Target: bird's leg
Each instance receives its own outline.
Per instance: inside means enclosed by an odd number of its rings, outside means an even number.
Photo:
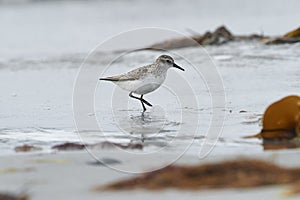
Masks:
[[[140,100],[143,108],[143,112],[147,111],[146,110],[146,108],[144,104],[143,99],[143,97],[142,99],[143,95],[141,95]]]
[[[132,91],[131,93],[130,91],[129,96],[136,99],[141,100],[140,98],[132,95]]]
[[[143,95],[141,95],[141,98],[140,98],[142,102],[146,104],[147,105],[152,107],[152,104],[151,104],[147,101],[144,99],[143,100]]]
[[[143,109],[143,112],[147,111],[146,110],[146,108],[143,101],[146,101],[143,99],[142,98],[143,95],[141,95],[141,98],[137,97],[132,95],[132,91],[131,93],[130,91],[129,96],[135,99],[137,99],[141,101]],[[145,103],[148,105],[147,103],[149,102]],[[151,105],[151,104],[150,103],[150,105]]]

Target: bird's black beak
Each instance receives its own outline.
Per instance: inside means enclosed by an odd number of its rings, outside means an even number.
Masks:
[[[174,67],[180,69],[180,70],[185,71],[183,68],[174,63],[173,66]]]

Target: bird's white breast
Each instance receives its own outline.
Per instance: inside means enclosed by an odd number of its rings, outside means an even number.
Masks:
[[[133,80],[127,81],[116,82],[117,85],[123,89],[140,95],[149,93],[159,88],[164,81],[166,76],[164,75],[158,76],[150,75],[152,76],[147,76],[142,79],[137,80]]]

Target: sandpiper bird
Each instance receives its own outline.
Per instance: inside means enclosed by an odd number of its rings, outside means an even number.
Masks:
[[[117,85],[121,88],[130,92],[129,95],[131,97],[140,100],[143,108],[143,112],[147,111],[146,110],[145,104],[149,106],[153,106],[149,102],[143,99],[143,95],[151,92],[159,88],[164,81],[166,77],[167,71],[169,68],[174,67],[184,71],[184,69],[177,65],[174,61],[172,57],[167,55],[160,55],[154,63],[149,65],[138,68],[121,75],[103,78],[98,79],[100,80],[111,81]],[[133,92],[135,94],[142,95],[139,97],[133,96]]]

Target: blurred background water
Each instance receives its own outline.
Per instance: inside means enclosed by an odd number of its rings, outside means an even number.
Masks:
[[[160,27],[175,30],[191,36],[191,30],[201,33],[214,29],[220,25],[226,25],[234,34],[244,34],[255,33],[271,35],[279,35],[298,27],[300,1],[295,0],[287,1],[274,0],[258,1],[221,0],[199,1],[194,0],[183,2],[178,0],[170,1],[105,0],[75,1],[68,0],[62,1],[12,0],[0,0],[0,22],[1,26],[0,37],[0,128],[1,154],[11,154],[16,145],[29,144],[43,146],[45,150],[49,149],[52,145],[66,141],[79,141],[73,118],[72,105],[72,95],[74,82],[80,65],[87,54],[98,44],[112,36],[131,29],[143,27]],[[214,153],[230,153],[239,152],[249,149],[254,152],[262,149],[258,141],[246,141],[240,137],[260,131],[259,120],[266,106],[284,96],[291,94],[299,94],[300,83],[300,44],[272,46],[267,46],[257,42],[234,42],[220,46],[210,46],[206,47],[209,54],[214,58],[223,79],[227,98],[226,119],[222,136]],[[167,142],[170,137],[174,136],[179,125],[176,120],[153,118],[159,123],[163,120],[167,120],[169,132],[162,133],[153,143],[149,142],[149,146],[159,144],[158,141]],[[114,55],[113,51],[99,52],[99,59],[89,64],[93,66],[105,67],[107,63]],[[184,148],[193,137],[187,133],[187,139],[182,138],[173,146],[177,149]],[[136,55],[136,65],[152,61],[153,54],[144,56],[142,61]],[[96,133],[87,133],[87,140],[91,142],[104,139]],[[120,141],[120,134],[116,132],[110,133],[109,128],[105,130],[112,140]],[[200,110],[194,110],[199,114],[209,119],[210,110],[204,107]],[[137,103],[133,108],[133,119],[140,120],[137,110],[141,107]],[[124,59],[120,64],[128,71],[133,64]],[[181,54],[188,54],[193,52],[193,48],[177,50]],[[130,48],[132,44],[128,43],[121,46],[116,46],[114,50]],[[107,125],[115,128],[115,123],[108,118]],[[145,44],[140,45],[148,45],[158,41],[145,40]],[[153,98],[159,98],[160,93],[153,93]],[[195,148],[199,147],[201,143],[196,143]],[[130,142],[130,138],[121,141]],[[248,112],[239,112],[243,110]]]
[[[229,1],[213,0],[191,0],[187,2],[183,2],[179,0],[170,1],[164,0],[149,1],[125,0],[127,1],[117,0],[112,1],[106,0],[90,0],[86,1],[70,0],[2,0],[0,3],[0,18],[1,30],[0,34],[1,42],[0,52],[2,60],[6,58],[12,59],[23,58],[37,58],[39,59],[51,56],[58,56],[82,53],[86,54],[88,52],[99,43],[112,36],[121,32],[140,27],[160,27],[177,30],[177,31],[190,34],[189,29],[202,33],[215,28],[221,25],[227,25],[235,34],[244,34],[255,33],[273,35],[284,34],[287,30],[291,30],[299,26],[299,13],[296,11],[300,3],[296,0],[291,0],[287,2],[279,0],[251,1],[227,0]]]

